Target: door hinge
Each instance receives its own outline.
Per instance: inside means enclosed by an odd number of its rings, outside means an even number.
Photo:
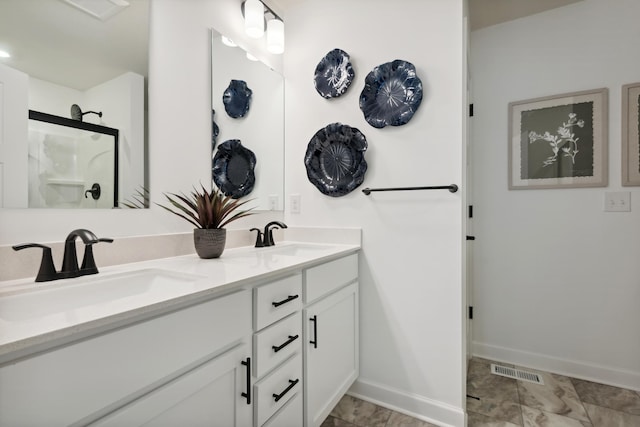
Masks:
[[[471,321],[473,318],[473,306],[469,306],[468,309],[468,317]]]
[[[472,103],[470,104],[469,105],[469,117],[473,117],[474,115],[474,104]]]
[[[467,241],[471,241],[475,240],[475,236],[471,236],[467,235],[466,238]]]
[[[473,218],[473,205],[468,205],[468,218]]]

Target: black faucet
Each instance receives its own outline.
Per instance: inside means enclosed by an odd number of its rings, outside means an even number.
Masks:
[[[63,277],[69,278],[98,273],[93,254],[92,245],[99,242],[106,242],[111,243],[114,239],[106,238],[98,238],[95,234],[88,230],[84,229],[76,229],[69,233],[65,241],[65,247],[62,266],[60,273]],[[77,254],[75,241],[79,236],[85,245],[85,250],[82,265],[78,268]]]
[[[259,248],[264,247],[264,240],[262,231],[260,229],[253,227],[255,228],[251,228],[250,231],[257,231],[257,233],[255,245],[254,247]]]
[[[63,265],[61,271],[57,273],[52,257],[51,248],[42,244],[32,243],[12,246],[12,248],[17,251],[28,248],[39,248],[43,249],[41,264],[37,275],[35,281],[38,282],[50,281],[65,278],[69,278],[99,273],[93,256],[92,245],[99,242],[106,242],[111,243],[114,239],[106,238],[98,238],[95,234],[88,230],[84,229],[78,229],[70,232],[65,241],[65,247],[63,259]],[[76,248],[75,241],[79,236],[85,245],[84,257],[81,267],[78,267]]]
[[[287,225],[282,222],[278,221],[272,221],[267,224],[264,229],[263,236],[264,242],[263,246],[266,247],[275,245],[273,238],[273,229],[279,229],[277,228],[283,229],[288,228]]]

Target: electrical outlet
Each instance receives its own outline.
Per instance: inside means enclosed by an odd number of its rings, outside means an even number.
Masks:
[[[631,212],[630,196],[630,192],[625,191],[623,192],[605,192],[604,203],[604,211],[609,212]]]
[[[268,199],[269,210],[274,211],[278,209],[278,195],[270,195],[269,194]]]
[[[299,214],[301,210],[301,196],[298,194],[291,194],[290,197],[290,213],[295,214]]]

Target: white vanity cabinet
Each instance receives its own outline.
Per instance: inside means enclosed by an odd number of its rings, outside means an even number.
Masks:
[[[148,394],[91,425],[97,427],[146,426],[151,427],[173,427],[181,425],[211,427],[216,426],[243,427],[252,425],[252,413],[250,399],[246,394],[247,387],[245,366],[238,362],[250,352],[249,344],[243,343],[187,373],[166,385]]]
[[[252,427],[318,427],[358,376],[358,255],[352,253],[323,263],[311,262],[261,277],[252,277],[232,288],[198,299],[174,301],[166,307],[142,307],[135,317],[102,319],[98,324],[83,324],[82,337],[75,335],[74,342],[53,337],[47,349],[0,364],[0,427],[84,426],[107,427],[163,426]]]
[[[247,367],[241,364],[251,356],[250,346],[252,303],[250,290],[242,290],[45,352],[0,367],[0,426],[49,427],[92,424],[121,426],[154,425],[181,425],[173,420],[192,412],[199,422],[188,425],[231,426],[252,426],[252,406],[241,394],[247,391]],[[217,420],[234,420],[231,425]],[[219,401],[208,401],[215,396]],[[211,406],[220,411],[210,411]]]
[[[359,338],[358,285],[357,281],[358,271],[357,255],[354,254],[310,269],[305,271],[304,347],[305,365],[304,399],[305,403],[305,427],[319,427],[340,399],[359,375]]]

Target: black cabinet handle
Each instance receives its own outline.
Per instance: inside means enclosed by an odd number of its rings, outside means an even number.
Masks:
[[[308,341],[311,344],[313,344],[314,348],[317,348],[318,343],[317,328],[317,317],[315,314],[313,317],[309,319],[313,324],[313,340]]]
[[[275,402],[277,402],[283,398],[299,381],[299,379],[295,379],[297,380],[288,380],[289,384],[286,389],[279,394],[275,394],[275,392],[272,396],[274,397]]]
[[[300,296],[296,294],[297,295],[291,295],[287,298],[281,301],[273,302],[272,303],[273,306],[275,307],[279,307],[279,306],[289,302],[298,298]]]
[[[290,334],[288,337],[289,339],[285,342],[279,346],[272,346],[273,351],[277,353],[278,352],[296,340],[299,336],[300,335],[291,336]]]
[[[246,360],[242,361],[241,364],[245,366],[246,366],[246,393],[241,393],[241,396],[246,398],[247,404],[250,405],[251,403],[251,358],[247,356]]]

